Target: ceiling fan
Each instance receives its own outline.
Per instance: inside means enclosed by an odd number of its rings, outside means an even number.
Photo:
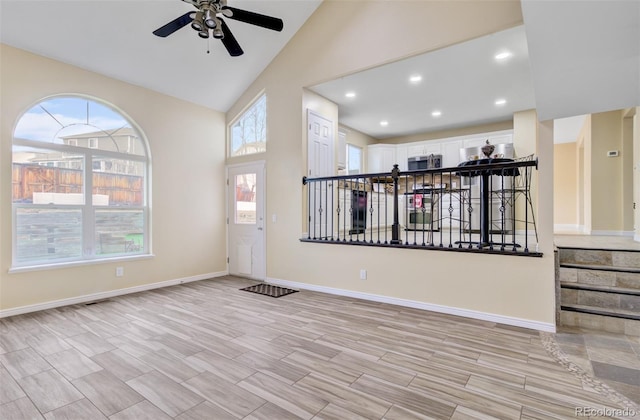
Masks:
[[[277,31],[282,31],[284,23],[281,19],[227,6],[227,0],[181,0],[194,6],[199,10],[195,12],[189,12],[175,19],[154,31],[153,34],[160,37],[167,37],[190,23],[192,28],[196,31],[201,38],[208,39],[211,31],[213,38],[220,39],[231,56],[241,56],[244,52],[221,16]]]

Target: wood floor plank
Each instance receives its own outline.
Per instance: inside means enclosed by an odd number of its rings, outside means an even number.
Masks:
[[[434,420],[439,418],[437,417],[432,417],[422,413],[417,413],[408,409],[394,405],[390,409],[383,418],[385,420]]]
[[[124,382],[146,373],[150,372],[152,368],[140,360],[120,349],[116,349],[108,352],[101,353],[92,357],[92,360],[106,370],[110,372]]]
[[[445,418],[451,416],[455,409],[455,404],[428,397],[417,391],[364,374],[350,386],[353,388],[377,397],[385,401],[404,408],[420,413],[428,413],[436,417]]]
[[[490,395],[483,393],[479,393],[469,388],[463,388],[446,381],[435,380],[432,378],[416,377],[411,383],[409,388],[416,390],[424,394],[440,401],[446,401],[456,406],[462,406],[484,415],[499,418],[515,418],[519,417],[522,407],[520,404],[509,402],[494,398]]]
[[[44,413],[51,411],[84,398],[84,396],[74,387],[59,373],[54,368],[40,373],[19,379],[18,383],[40,411]]]
[[[127,381],[126,383],[153,404],[170,416],[176,416],[189,409],[203,402],[204,398],[172,380],[168,377],[156,371],[153,371]]]
[[[110,420],[171,420],[173,417],[168,416],[167,414],[147,400],[139,403],[124,410],[109,417]]]
[[[42,372],[53,368],[52,366],[34,350],[29,347],[0,355],[0,361],[11,375],[16,379],[18,379]]]
[[[44,418],[40,412],[28,397],[25,397],[0,405],[0,411],[3,420],[24,420],[26,419],[35,420]]]
[[[26,395],[18,384],[5,368],[0,365],[0,405],[19,399],[26,396]]]
[[[175,418],[177,420],[234,420],[239,418],[208,401],[206,401],[186,411]]]
[[[72,381],[72,384],[94,405],[103,413],[107,416],[117,413],[144,400],[144,398],[126,384],[107,371],[101,370]]]
[[[326,406],[328,402],[305,390],[298,388],[292,387],[265,374],[259,372],[238,383],[239,386],[252,393],[304,419],[310,419]]]
[[[250,351],[235,358],[234,360],[239,363],[250,367],[255,370],[275,378],[285,383],[292,384],[305,376],[309,371],[303,367],[296,366],[294,363],[289,363],[289,360],[285,359],[280,360],[269,356],[265,354],[252,351]]]
[[[107,417],[96,408],[91,402],[86,399],[82,399],[44,414],[45,420],[72,420],[85,419],[98,420],[107,419]]]
[[[263,405],[266,401],[259,396],[244,389],[240,386],[227,381],[209,372],[204,372],[184,382],[184,386],[190,389],[194,392],[219,406],[229,413],[241,418],[247,415]]]
[[[383,402],[366,394],[351,388],[347,385],[340,383],[331,381],[325,377],[315,374],[310,374],[305,377],[296,383],[296,387],[302,388],[319,397],[350,412],[366,418],[381,418],[388,410],[392,405],[389,403]]]
[[[274,404],[267,402],[244,418],[243,420],[272,420],[276,419],[279,420],[298,420],[299,417],[288,411]]]
[[[255,369],[237,361],[206,350],[184,359],[188,364],[201,372],[208,371],[230,382],[235,383],[255,373]]]
[[[298,352],[293,352],[282,360],[292,365],[300,368],[309,372],[312,372],[329,377],[335,381],[350,384],[358,378],[363,373],[355,369],[350,368],[332,361],[327,361],[322,358],[306,353]]]
[[[58,352],[45,357],[46,360],[66,378],[70,380],[76,379],[89,374],[102,370],[103,368],[84,355],[74,348],[69,348],[71,349]]]
[[[383,361],[375,361],[377,362],[364,361],[361,359],[345,353],[342,353],[331,359],[331,361],[347,368],[380,378],[392,383],[404,386],[408,385],[415,376],[416,374],[404,369],[399,369],[386,363]]]

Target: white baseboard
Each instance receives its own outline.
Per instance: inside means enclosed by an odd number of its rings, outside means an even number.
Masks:
[[[634,235],[634,231],[619,231],[599,230],[592,230],[590,235],[597,236],[614,236],[633,237]]]
[[[285,287],[297,289],[303,289],[343,296],[378,302],[442,313],[504,324],[548,332],[556,333],[556,328],[555,324],[547,323],[525,319],[471,310],[428,303],[361,292],[297,282],[272,278],[268,277],[267,282]]]
[[[574,224],[554,224],[554,233],[559,232],[557,233],[579,234],[583,233],[584,227],[580,225]]]
[[[154,283],[114,290],[101,292],[58,300],[29,305],[2,310],[0,310],[0,318],[12,316],[65,306],[105,299],[112,297],[165,287],[223,276],[228,274],[228,272],[220,272],[208,273]]]

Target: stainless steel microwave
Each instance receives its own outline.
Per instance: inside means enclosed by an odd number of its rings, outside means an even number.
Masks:
[[[408,158],[408,170],[422,170],[440,168],[442,167],[442,155],[440,154],[436,155],[432,154],[428,156],[420,156],[412,157]]]

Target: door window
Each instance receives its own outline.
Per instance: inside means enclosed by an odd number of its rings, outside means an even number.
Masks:
[[[244,173],[235,176],[235,224],[256,224],[256,173]]]

